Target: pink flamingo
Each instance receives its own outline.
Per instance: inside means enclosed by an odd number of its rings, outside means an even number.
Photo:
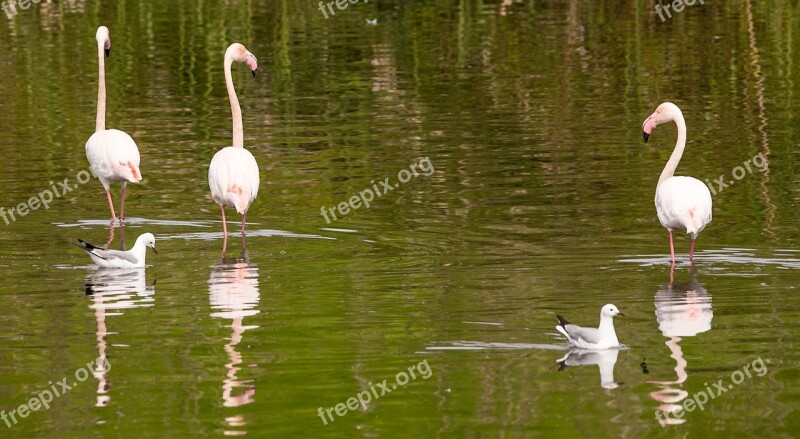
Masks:
[[[141,181],[142,177],[139,167],[140,159],[138,147],[134,141],[127,133],[113,129],[105,130],[106,95],[105,80],[104,56],[109,56],[111,47],[109,31],[105,26],[100,26],[97,31],[96,38],[98,45],[99,75],[97,110],[96,121],[96,131],[86,143],[86,154],[92,170],[104,187],[112,217],[112,225],[116,217],[110,191],[110,183],[116,181],[121,182],[121,195],[120,222],[124,221],[124,207],[126,186],[128,182],[137,183]]]
[[[648,141],[649,136],[656,126],[668,122],[675,122],[678,130],[677,142],[672,154],[660,176],[656,190],[655,203],[659,220],[669,233],[671,263],[675,265],[675,258],[673,240],[673,231],[685,231],[691,235],[690,259],[692,262],[696,236],[712,221],[712,199],[708,187],[699,180],[691,177],[673,175],[680,161],[685,148],[686,140],[686,127],[684,118],[680,109],[672,103],[666,101],[658,107],[655,112],[644,121],[642,126],[644,142]]]
[[[213,200],[220,206],[221,210],[224,237],[223,246],[223,255],[226,251],[228,234],[225,216],[225,206],[233,207],[242,215],[241,230],[243,245],[245,245],[245,225],[247,211],[257,195],[260,182],[258,165],[253,155],[244,148],[242,114],[232,80],[231,67],[233,61],[244,63],[249,67],[254,77],[257,73],[257,58],[241,44],[235,43],[228,47],[224,60],[225,77],[232,114],[233,136],[233,146],[226,147],[217,152],[210,163],[208,179]]]

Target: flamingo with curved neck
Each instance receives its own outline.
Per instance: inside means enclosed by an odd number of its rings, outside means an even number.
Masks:
[[[111,42],[108,28],[100,26],[96,33],[98,52],[98,94],[96,118],[96,131],[88,140],[85,147],[87,158],[93,172],[99,179],[105,190],[112,218],[112,225],[116,218],[112,198],[110,192],[110,182],[121,182],[121,193],[120,222],[124,220],[125,193],[127,183],[137,183],[141,181],[140,158],[138,147],[134,141],[127,133],[113,129],[105,130],[106,98],[105,69],[104,58],[110,55]]]
[[[680,176],[673,176],[684,152],[686,144],[686,127],[685,120],[680,109],[674,103],[666,102],[660,105],[653,114],[644,121],[642,126],[644,142],[647,142],[652,131],[659,125],[664,123],[673,122],[677,125],[678,135],[675,147],[659,178],[656,190],[655,204],[659,220],[669,233],[671,264],[675,265],[675,259],[673,239],[673,231],[685,231],[691,235],[690,259],[692,262],[696,237],[712,219],[712,204],[711,195],[708,187],[699,180],[692,177]]]
[[[225,215],[225,206],[234,208],[242,215],[241,228],[243,247],[245,247],[245,228],[247,211],[257,195],[260,182],[258,165],[253,155],[244,148],[243,126],[241,109],[233,83],[231,69],[233,62],[240,62],[246,64],[250,69],[255,78],[258,66],[256,57],[241,44],[235,43],[228,47],[224,60],[224,67],[225,79],[232,113],[233,145],[222,149],[215,154],[209,166],[209,185],[213,199],[220,206],[221,210],[223,229],[223,256],[226,250],[228,233]]]

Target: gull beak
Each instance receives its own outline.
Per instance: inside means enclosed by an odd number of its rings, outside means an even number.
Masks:
[[[154,252],[154,254],[156,254],[157,256],[158,253],[155,246],[151,246],[151,247]]]
[[[621,316],[626,316],[626,314],[624,314],[624,313],[620,311],[619,313],[618,311],[618,315]]]

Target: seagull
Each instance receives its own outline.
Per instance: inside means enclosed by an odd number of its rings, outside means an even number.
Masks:
[[[600,324],[598,328],[593,328],[581,327],[570,323],[560,315],[556,315],[559,321],[559,325],[555,326],[557,330],[566,336],[570,344],[578,348],[592,350],[600,350],[620,347],[613,325],[613,317],[618,315],[625,316],[614,304],[607,304],[601,308],[600,319]]]
[[[97,265],[104,268],[140,268],[145,267],[145,259],[147,247],[152,248],[157,255],[154,235],[150,233],[145,233],[138,237],[133,248],[129,251],[108,250],[91,244],[79,239],[75,245],[85,250]]]

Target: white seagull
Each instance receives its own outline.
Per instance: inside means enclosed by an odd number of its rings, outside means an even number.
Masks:
[[[567,337],[571,345],[582,349],[597,350],[616,348],[621,347],[615,332],[612,318],[618,315],[625,316],[614,304],[607,304],[601,308],[600,319],[600,324],[598,328],[593,328],[581,327],[570,323],[560,315],[556,315],[559,321],[559,325],[555,326],[557,330]]]
[[[145,233],[138,237],[133,248],[129,251],[110,250],[98,247],[79,239],[76,245],[86,251],[95,263],[99,266],[105,268],[140,268],[145,267],[145,263],[146,251],[148,247],[153,249],[154,253],[158,254],[155,247],[155,236],[151,233]]]

